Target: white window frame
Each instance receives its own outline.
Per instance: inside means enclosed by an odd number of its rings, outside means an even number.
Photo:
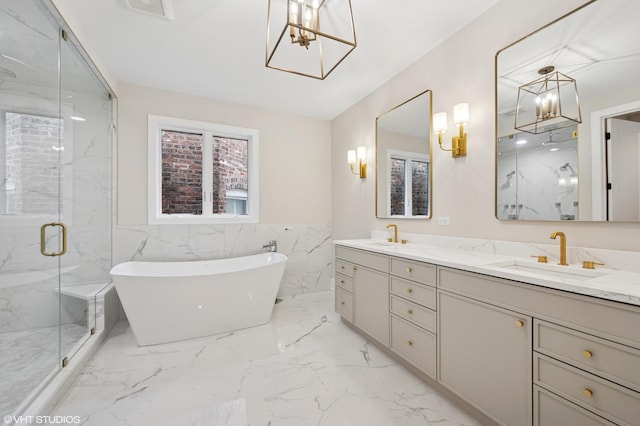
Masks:
[[[164,224],[212,224],[235,223],[259,223],[259,134],[258,130],[176,118],[153,115],[148,115],[148,223],[153,225]],[[215,136],[237,139],[243,139],[248,141],[248,190],[247,215],[227,214],[214,214],[204,209],[207,203],[203,202],[203,215],[183,214],[162,214],[162,153],[161,134],[163,130],[203,134],[203,141],[210,140]],[[206,142],[203,147],[203,157],[207,146]],[[205,198],[210,202],[210,194]],[[206,184],[203,178],[203,189]]]
[[[387,152],[387,182],[389,182],[387,190],[387,217],[408,218],[408,217],[417,218],[428,218],[430,214],[424,215],[412,215],[413,198],[411,172],[412,172],[411,163],[415,161],[430,163],[430,157],[428,154],[389,149]],[[391,187],[392,159],[399,159],[405,161],[405,215],[391,215]],[[431,210],[431,206],[429,206],[429,214]]]

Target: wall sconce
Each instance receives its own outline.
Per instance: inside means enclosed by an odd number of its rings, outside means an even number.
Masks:
[[[352,174],[358,175],[362,179],[366,179],[366,147],[361,146],[354,150],[349,150],[347,154],[348,156],[348,163],[350,166]],[[359,165],[358,172],[354,171],[355,166],[357,161]]]
[[[442,135],[447,132],[447,114],[444,112],[434,114],[433,119],[434,132],[438,135],[438,141],[439,145],[442,150],[452,152],[452,157],[466,156],[467,152],[467,135],[464,131],[464,126],[468,125],[469,119],[469,107],[468,103],[459,103],[453,107],[454,123],[459,130],[459,135],[452,138],[452,149],[447,149],[442,146]]]
[[[582,122],[576,80],[555,70],[554,66],[546,66],[538,70],[538,74],[543,76],[519,87],[518,94],[514,129],[534,134],[542,133],[561,128],[573,126]]]

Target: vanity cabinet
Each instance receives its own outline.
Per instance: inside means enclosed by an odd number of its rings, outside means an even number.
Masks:
[[[551,426],[562,424],[601,424],[640,425],[640,417],[640,311],[637,307],[449,268],[439,268],[438,317],[439,329],[439,379],[441,383],[460,395],[501,424],[529,424]],[[521,399],[524,391],[526,400],[533,393],[533,406],[524,422],[500,412]],[[526,331],[527,363],[514,368],[522,357],[523,346],[508,330],[497,327],[501,318],[516,321],[516,328]],[[474,355],[465,361],[460,351],[471,346],[493,353],[481,362]],[[491,382],[503,387],[503,391],[491,388],[485,397],[481,391]],[[584,423],[571,423],[563,418],[584,419]],[[523,385],[517,385],[522,379],[523,372],[528,376]]]
[[[453,268],[337,245],[336,250],[336,311],[347,321],[376,340],[408,364],[430,377],[485,415],[483,421],[510,426],[609,425],[640,426],[640,307]]]
[[[434,379],[436,375],[436,331],[437,327],[436,310],[436,265],[393,257],[390,258],[390,298],[391,350]]]
[[[344,318],[386,346],[389,346],[389,262],[389,256],[360,250],[336,246],[336,274],[335,278],[336,288],[336,311]]]
[[[525,315],[441,290],[438,295],[439,330],[438,334],[439,354],[439,370],[438,379],[440,383],[459,395],[500,424],[514,426],[531,424],[531,318]]]

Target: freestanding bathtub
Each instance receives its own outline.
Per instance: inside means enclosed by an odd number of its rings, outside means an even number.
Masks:
[[[216,260],[168,262],[147,262],[131,261],[119,264],[111,269],[112,278],[136,340],[139,346],[145,346],[206,336],[269,323],[287,258],[284,254],[271,252],[256,255]]]

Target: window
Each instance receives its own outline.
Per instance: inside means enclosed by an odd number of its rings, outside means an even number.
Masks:
[[[38,112],[30,113],[5,110],[0,112],[0,214],[3,218],[1,226],[26,226],[51,221],[64,220],[67,225],[72,224],[72,203],[68,202],[72,193],[72,126],[67,126],[63,119]],[[19,98],[12,99],[8,97],[7,103],[18,104],[18,109],[23,109]]]
[[[429,165],[428,156],[418,153],[393,150],[389,150],[387,162],[388,166],[389,195],[390,205],[389,216],[429,216]]]
[[[258,130],[232,127],[202,122],[149,115],[148,121],[149,131],[149,224],[210,223],[258,223]]]

